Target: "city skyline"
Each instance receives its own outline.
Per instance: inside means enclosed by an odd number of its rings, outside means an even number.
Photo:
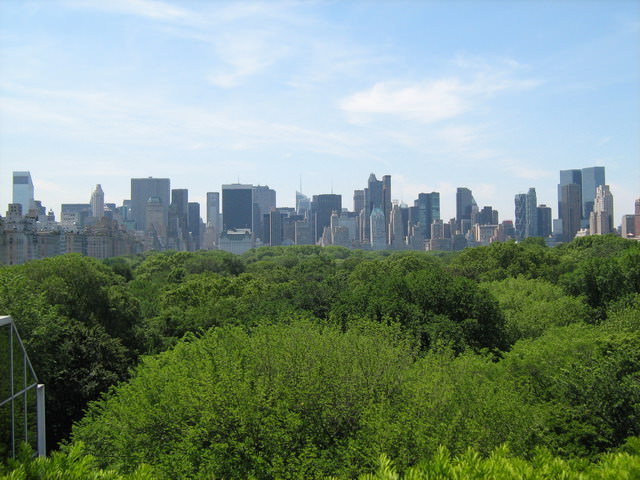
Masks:
[[[189,188],[189,199],[206,206],[206,193],[236,182],[267,185],[278,192],[278,206],[294,206],[300,178],[305,195],[341,194],[345,205],[372,171],[393,176],[392,197],[410,205],[419,193],[440,192],[442,219],[454,218],[456,187],[470,188],[480,208],[490,204],[502,217],[514,219],[514,195],[536,188],[538,202],[551,206],[556,219],[558,171],[597,165],[605,167],[615,203],[614,223],[631,210],[640,188],[640,2],[478,2],[473,4],[436,2],[242,3],[53,0],[49,2],[1,2],[0,7],[0,205],[11,203],[11,171],[31,171],[37,198],[59,215],[61,203],[87,202],[96,185],[101,183],[107,203],[128,199],[130,178],[170,178],[172,188]]]
[[[536,197],[536,186],[529,187],[527,194],[520,192],[513,195],[513,208],[503,213],[493,206],[476,202],[471,189],[462,186],[456,187],[456,193],[453,199],[453,215],[449,216],[442,213],[440,197],[440,192],[419,192],[413,201],[401,201],[395,197],[390,183],[385,189],[384,200],[382,200],[383,190],[383,183],[391,181],[392,175],[384,175],[382,180],[377,180],[374,171],[369,175],[369,179],[364,185],[368,185],[370,191],[372,187],[372,181],[379,185],[380,200],[375,206],[382,207],[382,201],[386,204],[384,209],[385,217],[390,217],[391,207],[391,202],[397,203],[401,206],[410,207],[415,203],[416,207],[426,202],[420,209],[431,209],[431,197],[442,220],[469,218],[470,210],[465,213],[459,211],[460,205],[471,201],[478,211],[484,208],[490,207],[499,213],[501,221],[506,220],[513,221],[515,226],[523,215],[527,218],[532,217],[532,209],[539,207],[548,208],[553,219],[559,220],[562,215],[559,207],[562,200],[562,183],[578,183],[577,187],[580,191],[583,187],[583,172],[599,171],[599,180],[589,179],[585,181],[589,186],[587,190],[600,184],[609,186],[609,182],[605,181],[605,167],[597,166],[593,167],[585,167],[581,169],[561,170],[559,174],[559,182],[557,186],[557,198],[550,202],[538,201]],[[109,204],[120,206],[125,202],[137,206],[136,211],[142,212],[142,206],[146,203],[142,198],[158,197],[165,209],[174,202],[176,192],[184,192],[184,196],[191,195],[188,188],[174,188],[170,178],[159,178],[150,176],[142,178],[133,178],[129,179],[130,184],[129,197],[118,201],[105,201],[105,194],[99,183],[91,193],[88,203],[82,199],[76,199],[77,201],[60,203],[59,206],[66,205],[89,205],[91,210],[94,211],[93,203],[97,190],[100,194],[100,202],[103,206]],[[271,207],[284,208],[291,208],[298,211],[300,191],[296,189],[296,198],[292,206],[287,203],[283,205],[275,200],[277,191],[267,185],[257,184],[235,183],[221,185],[216,191],[205,192],[205,202],[197,200],[188,202],[191,204],[198,204],[203,213],[201,217],[206,224],[209,216],[208,211],[212,196],[217,196],[218,200],[216,200],[220,214],[223,215],[223,205],[220,201],[220,194],[224,198],[225,189],[245,189],[271,192],[271,200],[267,200],[267,206],[262,209],[266,211]],[[352,194],[347,196],[340,194],[336,194],[343,198],[342,206],[340,211],[358,213],[356,195],[361,195],[360,203],[365,202],[365,192],[368,188],[360,189],[363,185],[358,185],[352,190]],[[32,199],[38,202],[40,207],[44,208],[47,212],[52,211],[56,218],[61,219],[62,215],[61,209],[57,212],[42,201],[37,194],[29,171],[13,172],[12,178],[13,182],[12,191],[16,188],[16,176],[21,176],[29,179]],[[158,190],[155,186],[153,195],[134,193],[142,190],[134,185],[150,182],[163,186]],[[597,196],[594,192],[594,200],[589,200],[585,197],[580,196],[578,200],[578,207],[591,209]],[[579,219],[578,227],[589,228],[589,210],[583,218]],[[530,205],[527,200],[526,214],[521,211],[523,207],[520,203],[532,195],[533,200]],[[334,195],[328,193],[318,194],[302,195],[309,200],[313,197]],[[430,225],[430,214],[421,214],[429,216],[424,219],[423,225]],[[614,228],[622,225],[616,221],[614,212],[612,221]],[[619,211],[631,211],[633,207],[623,206]],[[145,223],[142,217],[134,222],[141,225]],[[460,197],[462,191],[470,198],[465,200]],[[237,225],[230,228],[251,228],[251,224],[243,227]],[[371,204],[367,209],[369,214],[375,205]],[[527,236],[536,236],[531,234],[531,230],[527,230]],[[471,209],[471,202],[466,208]],[[14,203],[13,199],[6,204]],[[577,173],[578,177],[571,176]],[[23,207],[25,215],[27,210]],[[629,212],[620,214],[624,216]],[[0,211],[0,217],[4,216]],[[22,185],[17,185],[19,189]],[[136,200],[136,195],[140,197]],[[257,221],[252,218],[252,222]],[[538,220],[533,220],[535,224]]]

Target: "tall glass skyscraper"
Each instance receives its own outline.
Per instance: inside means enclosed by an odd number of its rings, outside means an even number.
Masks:
[[[222,228],[225,232],[229,230],[238,229],[246,229],[251,230],[253,222],[253,185],[239,184],[222,185],[222,210],[223,224]]]
[[[597,191],[597,187],[605,185],[605,167],[597,167],[582,168],[582,175],[582,226],[584,227],[588,226],[590,215],[593,210]]]
[[[22,215],[26,215],[30,209],[35,207],[34,194],[34,188],[30,174],[28,171],[13,171],[13,204],[22,204]]]
[[[460,229],[461,229],[461,220],[471,220],[471,216],[474,210],[477,210],[477,205],[470,189],[463,187],[458,187],[456,194],[456,220]]]

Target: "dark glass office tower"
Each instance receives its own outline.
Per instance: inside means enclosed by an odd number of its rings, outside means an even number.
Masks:
[[[477,205],[470,189],[463,187],[458,187],[456,194],[456,219],[459,229],[461,229],[461,220],[471,220],[471,215],[474,210],[474,206],[477,210]]]
[[[581,222],[581,187],[579,184],[572,183],[559,186],[559,216],[562,226],[562,240],[567,242],[572,240],[580,228]]]
[[[231,184],[229,185],[222,185],[222,203],[223,231],[234,229],[252,229],[253,215],[253,185]]]
[[[171,189],[171,207],[177,218],[178,225],[177,226],[184,235],[188,230],[188,189]]]
[[[551,236],[552,232],[552,213],[551,208],[545,205],[541,205],[537,207],[538,236],[545,238]]]
[[[188,202],[188,229],[190,234],[193,241],[193,250],[199,250],[201,245],[200,239],[201,237],[201,227],[200,204],[197,202]]]
[[[414,227],[420,223],[420,231],[424,236],[424,238],[431,238],[431,225],[434,220],[440,220],[440,197],[438,192],[432,192],[430,193],[420,193],[417,200],[414,201],[414,215],[412,219]]]

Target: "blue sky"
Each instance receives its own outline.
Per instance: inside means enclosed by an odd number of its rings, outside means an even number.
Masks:
[[[255,2],[123,0],[0,1],[0,208],[2,215],[11,199],[11,171],[30,170],[38,198],[59,216],[59,204],[87,202],[96,183],[102,184],[107,203],[129,198],[130,177],[170,177],[174,188],[189,188],[190,200],[204,202],[206,191],[219,191],[222,183],[267,184],[276,190],[280,206],[292,206],[298,184],[309,195],[333,192],[343,194],[343,206],[352,208],[353,189],[363,188],[370,173],[392,175],[392,198],[411,204],[419,192],[440,191],[442,218],[455,216],[455,187],[471,187],[478,204],[498,208],[501,220],[514,217],[513,196],[535,186],[540,203],[550,204],[556,217],[558,170],[604,165],[615,203],[616,225],[640,195],[640,1],[451,1],[413,1]]]

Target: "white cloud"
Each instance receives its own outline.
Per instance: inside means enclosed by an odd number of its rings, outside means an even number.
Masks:
[[[339,102],[339,107],[350,115],[349,118],[356,122],[362,122],[365,118],[370,120],[375,115],[390,115],[402,117],[428,124],[435,123],[458,117],[466,113],[483,100],[499,92],[527,90],[536,87],[541,83],[536,80],[517,78],[515,74],[521,67],[516,61],[503,61],[496,66],[478,62],[464,61],[459,58],[452,63],[461,70],[458,74],[436,79],[431,79],[415,83],[410,83],[397,81],[376,83],[369,89],[355,93]]]
[[[403,87],[396,84],[378,83],[366,91],[358,92],[340,102],[340,108],[346,112],[360,114],[387,114],[403,116],[426,123],[431,123],[457,116],[468,110],[469,106],[460,93],[461,87],[456,79],[445,79],[441,80]]]

